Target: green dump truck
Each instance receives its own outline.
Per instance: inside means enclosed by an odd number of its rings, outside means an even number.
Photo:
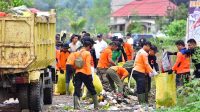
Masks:
[[[12,98],[18,98],[21,109],[28,109],[35,112],[43,110],[42,109],[43,104],[52,104],[53,88],[53,83],[56,82],[55,59],[55,39],[54,37],[56,33],[56,19],[55,15],[37,17],[34,13],[28,17],[10,16],[4,17],[0,17],[0,104],[7,99]]]

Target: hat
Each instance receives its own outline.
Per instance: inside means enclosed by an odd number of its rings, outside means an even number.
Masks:
[[[99,38],[102,38],[104,36],[101,34],[97,34],[98,39]]]
[[[65,44],[61,47],[64,48],[69,48],[69,44]]]
[[[110,39],[113,41],[117,41],[118,40],[118,36],[114,36]]]
[[[130,36],[131,38],[131,33],[127,33],[126,37],[127,36]]]
[[[124,39],[119,38],[118,41],[121,43],[125,42],[122,40]]]

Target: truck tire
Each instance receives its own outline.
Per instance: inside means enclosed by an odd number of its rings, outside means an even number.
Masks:
[[[29,107],[31,111],[37,112],[42,111],[43,103],[43,83],[41,79],[39,80],[41,81],[34,83],[31,84],[29,89],[30,89],[29,93],[30,91],[29,97],[30,101],[29,99]]]
[[[28,94],[28,86],[26,85],[22,85],[24,86],[20,86],[18,90],[18,95],[19,105],[21,109],[28,109],[29,107]]]
[[[53,84],[51,88],[45,88],[44,91],[44,98],[43,101],[44,99],[44,104],[48,104],[46,105],[51,104],[52,104],[53,96]]]

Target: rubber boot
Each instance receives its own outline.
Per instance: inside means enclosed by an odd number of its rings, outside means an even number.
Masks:
[[[66,83],[66,94],[67,96],[70,95],[69,90],[69,83]]]
[[[99,105],[99,104],[98,100],[97,95],[93,95],[92,97],[94,105],[94,109],[98,109]]]
[[[145,93],[145,101],[148,105],[148,93],[149,92]]]
[[[141,94],[136,95],[138,96],[138,100],[140,104],[144,104],[146,102],[145,99],[145,93]]]
[[[80,110],[80,104],[79,97],[78,96],[74,96],[74,109],[79,110]]]

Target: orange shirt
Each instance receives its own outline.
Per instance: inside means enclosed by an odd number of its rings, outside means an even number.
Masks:
[[[105,48],[102,52],[101,52],[97,67],[100,68],[109,68],[110,66],[110,65],[109,59],[112,59],[112,51],[110,47]]]
[[[79,69],[76,69],[76,73],[80,72],[87,75],[92,75],[91,66],[91,57],[92,59],[90,52],[85,50],[86,49],[82,49],[77,53],[77,57],[80,53],[81,51],[81,55],[84,61],[84,63],[83,68]]]
[[[70,65],[74,66],[75,54],[73,51],[71,54],[70,52],[70,56],[69,54],[66,64],[68,65]]]
[[[120,78],[121,79],[123,77],[125,77],[129,75],[128,71],[124,68],[119,66],[112,66],[111,69],[115,70]]]
[[[66,70],[66,64],[68,57],[70,53],[68,52],[64,53],[66,52],[60,52],[60,66],[62,70]]]
[[[178,51],[177,56],[176,62],[172,68],[173,71],[176,71],[177,74],[185,73],[190,72],[190,58],[185,55],[183,55],[180,51],[179,53]]]
[[[133,53],[134,51],[132,46],[130,45],[132,44],[130,44],[126,42],[126,43],[123,44],[123,47],[127,56],[127,61],[132,60],[133,60]]]
[[[148,53],[142,49],[140,49],[137,53],[134,64],[133,68],[134,66],[134,70],[135,70],[142,73],[146,74],[146,73],[150,74],[149,73],[153,72],[153,71],[150,65],[149,66],[148,57]]]
[[[61,68],[60,63],[60,50],[56,50],[56,70],[59,70],[60,66]]]

